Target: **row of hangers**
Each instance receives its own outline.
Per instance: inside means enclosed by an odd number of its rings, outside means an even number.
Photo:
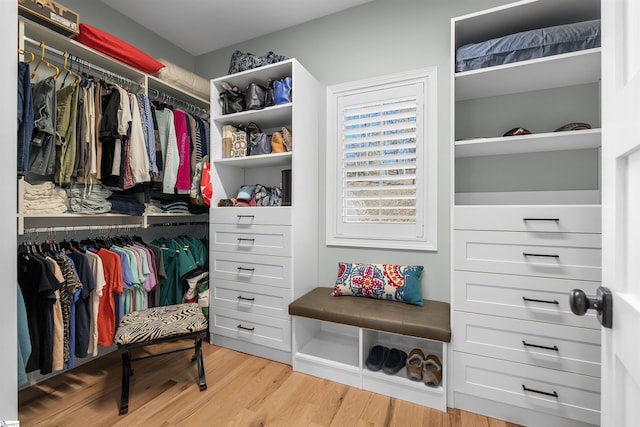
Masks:
[[[45,59],[45,43],[41,41],[40,43],[41,53],[40,57],[31,74],[31,79],[35,78],[37,70],[39,69],[40,65],[44,63],[49,68],[55,72],[53,77],[57,80],[61,73],[65,71],[76,79],[79,84],[82,80],[82,76],[71,69],[69,60],[70,54],[66,51],[64,51],[63,56],[64,60],[62,69],[53,64]],[[31,64],[35,59],[35,55],[33,52],[23,49],[18,49],[18,53],[22,55],[28,55],[29,59],[24,63]]]
[[[136,244],[145,244],[144,240],[139,236],[122,235],[113,237],[90,237],[78,241],[73,239],[67,240],[65,239],[60,242],[50,239],[45,240],[41,243],[30,241],[21,243],[18,247],[18,253],[27,255],[36,254],[45,255],[49,253],[57,253],[65,250],[80,249],[81,246],[107,249],[115,245],[120,246],[128,246]]]

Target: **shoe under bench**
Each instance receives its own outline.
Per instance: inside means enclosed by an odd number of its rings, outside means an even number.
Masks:
[[[450,305],[444,302],[425,300],[423,307],[393,301],[349,296],[332,297],[330,287],[318,287],[293,302],[288,307],[293,320],[293,343],[292,362],[293,370],[440,410],[446,412],[447,404],[447,347],[451,338],[450,315]],[[369,351],[375,344],[402,350],[408,354],[413,348],[419,348],[426,354],[436,354],[442,363],[442,379],[439,387],[429,387],[422,382],[408,379],[405,368],[393,375],[367,369],[365,362]]]

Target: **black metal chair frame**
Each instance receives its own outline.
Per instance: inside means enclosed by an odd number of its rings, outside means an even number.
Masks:
[[[118,347],[122,354],[122,376],[121,399],[119,411],[120,416],[128,413],[129,390],[130,376],[134,375],[131,362],[155,357],[188,350],[195,349],[195,353],[191,360],[197,360],[198,378],[198,383],[201,392],[207,389],[202,352],[202,341],[207,335],[207,330],[204,330],[196,332],[168,337],[165,337],[160,339],[121,345],[119,343]],[[194,345],[190,347],[176,349],[156,354],[136,358],[132,358],[132,350],[135,349],[162,343],[175,341],[183,339],[194,339]]]

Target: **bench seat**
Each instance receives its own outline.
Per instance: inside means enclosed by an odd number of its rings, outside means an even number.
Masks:
[[[450,315],[450,304],[438,301],[424,300],[424,307],[399,302],[360,297],[346,296],[335,297],[331,296],[332,288],[326,287],[317,287],[305,295],[292,302],[289,306],[289,315],[355,326],[361,328],[393,333],[449,343],[451,338]]]

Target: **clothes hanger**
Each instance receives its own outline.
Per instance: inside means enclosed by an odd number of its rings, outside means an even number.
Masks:
[[[35,56],[33,52],[21,49],[18,49],[18,53],[24,55],[29,55],[30,59],[27,61],[23,61],[26,63],[24,64],[29,64],[33,62],[35,60]]]
[[[44,42],[40,41],[41,52],[41,56],[34,69],[31,75],[31,79],[34,79],[36,75],[36,72],[41,64],[44,62],[47,67],[50,68],[55,71],[54,79],[58,79],[57,78],[60,73],[60,69],[56,66],[45,60],[45,46]]]
[[[68,51],[65,51],[63,55],[64,61],[62,70],[65,71],[72,76],[76,78],[78,85],[82,80],[82,76],[73,71],[68,65],[69,61],[69,55]]]

